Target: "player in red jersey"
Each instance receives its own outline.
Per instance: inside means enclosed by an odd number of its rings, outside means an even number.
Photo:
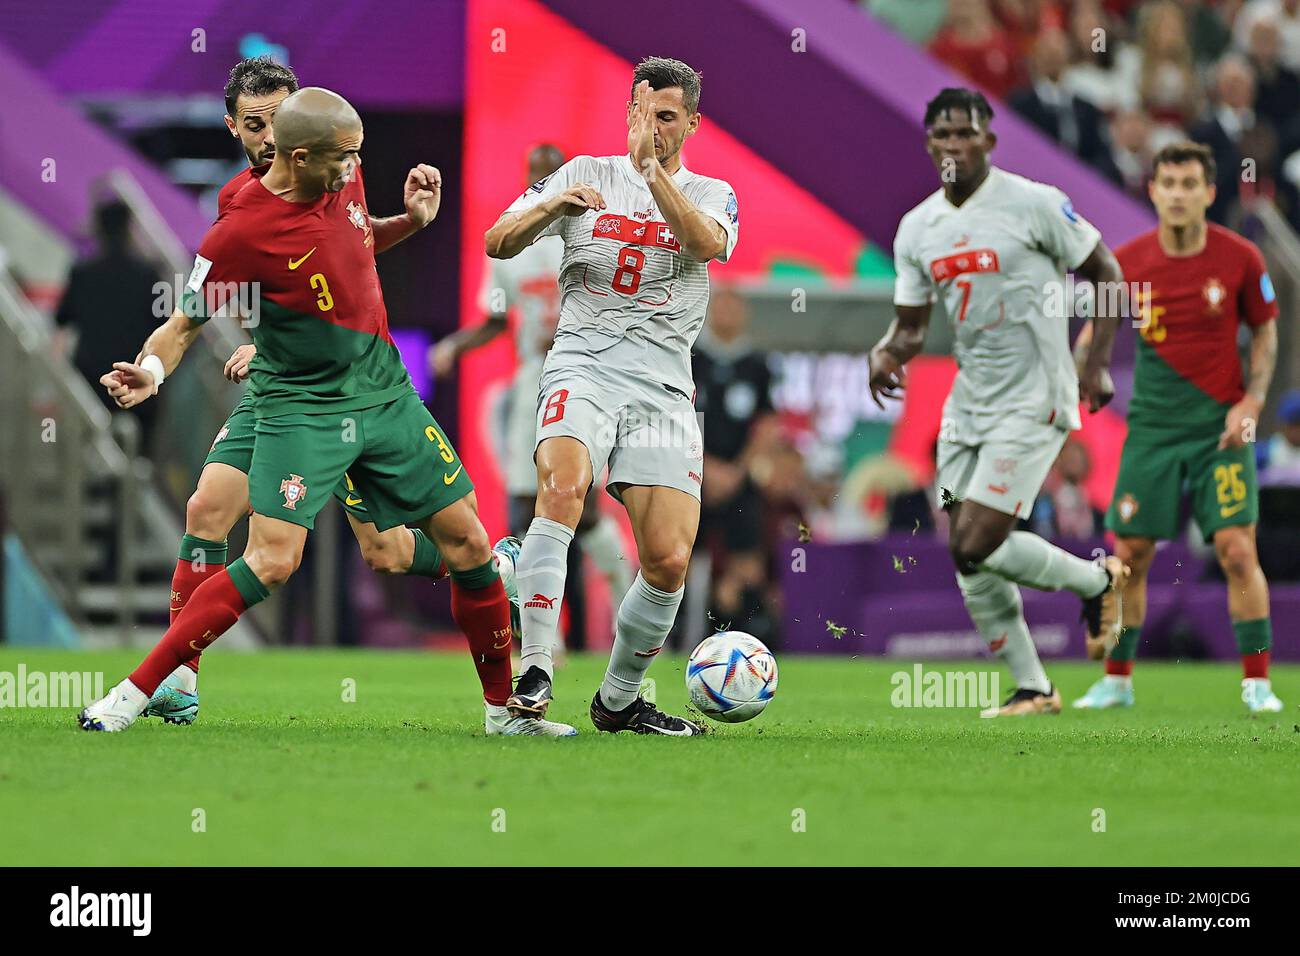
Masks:
[[[1130,288],[1136,288],[1140,335],[1127,438],[1106,526],[1117,534],[1117,553],[1133,570],[1123,592],[1124,622],[1116,645],[1089,644],[1093,656],[1106,655],[1105,676],[1073,705],[1084,710],[1134,704],[1131,674],[1146,612],[1146,581],[1158,541],[1176,535],[1182,492],[1189,492],[1198,529],[1213,546],[1228,583],[1228,607],[1243,664],[1242,699],[1252,713],[1282,710],[1268,677],[1271,630],[1267,582],[1259,565],[1255,542],[1258,501],[1252,441],[1274,370],[1277,351],[1276,300],[1263,258],[1253,243],[1205,219],[1215,196],[1215,163],[1209,147],[1189,142],[1170,145],[1155,156],[1149,191],[1160,225],[1116,251]],[[1238,330],[1244,323],[1252,338],[1249,379],[1244,381],[1237,350]]]
[[[509,603],[477,512],[472,485],[454,450],[415,392],[391,335],[374,261],[375,233],[368,213],[360,170],[361,120],[347,100],[327,90],[308,87],[286,98],[278,108],[274,126],[279,147],[270,169],[236,193],[199,248],[180,319],[174,317],[149,337],[140,364],[120,362],[101,381],[121,407],[132,407],[154,394],[164,374],[174,369],[208,317],[237,314],[252,330],[259,351],[249,388],[256,417],[256,438],[248,479],[252,514],[245,555],[201,583],[158,645],[133,673],[78,716],[85,730],[121,731],[140,716],[157,685],[195,652],[200,652],[297,569],[308,532],[333,489],[349,474],[379,530],[413,524],[439,546],[452,576],[452,614],[468,638],[484,690],[488,733],[573,734],[573,728],[533,720],[526,730],[503,707],[511,687]],[[420,165],[414,201],[430,221],[440,205],[441,180],[436,168]]]
[[[255,419],[250,394],[246,393],[220,428],[207,455],[194,493],[187,502],[184,533],[170,588],[170,617],[173,622],[199,584],[227,566],[227,534],[249,511],[248,473],[253,453]],[[231,71],[224,93],[227,129],[240,141],[250,165],[223,186],[218,194],[218,216],[224,214],[236,194],[268,170],[276,149],[272,120],[281,102],[300,87],[293,71],[264,57],[241,60]],[[399,527],[379,532],[361,501],[346,481],[334,492],[345,511],[367,565],[379,573],[420,575],[437,579],[447,572],[437,547],[418,529]],[[197,676],[202,655],[196,653],[161,683],[144,713],[174,724],[190,724],[199,716]],[[403,215],[370,219],[376,254],[389,249],[427,225],[421,205],[413,200],[420,187],[413,169],[405,182]],[[225,365],[225,374],[234,382],[248,378],[257,349],[252,344],[239,347]],[[517,604],[513,578],[513,558],[505,553],[498,558],[509,596]]]

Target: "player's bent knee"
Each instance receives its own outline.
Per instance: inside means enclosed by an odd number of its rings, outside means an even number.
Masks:
[[[250,552],[245,557],[245,561],[249,568],[263,585],[269,590],[273,590],[284,584],[298,568],[301,558],[301,553],[265,550],[258,552]]]
[[[186,506],[186,529],[189,534],[210,540],[220,541],[225,539],[238,516],[237,512],[233,515],[230,501],[223,501],[220,497],[200,488],[188,500]]]
[[[970,538],[952,538],[949,544],[949,550],[955,566],[960,573],[969,575],[977,572],[982,564],[997,547],[988,547],[986,543]]]
[[[649,584],[661,590],[676,591],[684,582],[689,564],[691,549],[688,544],[675,544],[659,549],[652,549],[646,554],[640,555],[642,575]]]
[[[1228,578],[1243,578],[1252,574],[1258,566],[1258,559],[1253,540],[1245,529],[1232,528],[1218,533],[1215,537],[1215,550],[1221,567]]]
[[[402,566],[401,557],[396,550],[382,543],[373,543],[367,542],[361,544],[360,548],[363,559],[369,568],[376,573],[392,575],[402,574],[406,570]]]

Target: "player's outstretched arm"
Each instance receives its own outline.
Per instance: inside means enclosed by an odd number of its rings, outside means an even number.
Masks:
[[[169,319],[149,336],[135,362],[115,362],[112,370],[101,377],[100,381],[118,406],[125,409],[140,404],[156,393],[165,376],[171,374],[179,364],[184,353],[197,337],[202,326],[178,308],[172,314]]]
[[[1084,262],[1074,269],[1075,274],[1094,285],[1095,316],[1091,322],[1090,339],[1080,375],[1080,398],[1087,403],[1090,411],[1095,413],[1110,401],[1114,394],[1114,387],[1109,371],[1114,341],[1120,319],[1118,307],[1124,297],[1107,293],[1107,289],[1118,290],[1123,281],[1123,273],[1114,255],[1104,243],[1098,242]]]
[[[869,357],[869,387],[873,401],[883,409],[882,397],[897,400],[902,398],[901,392],[906,386],[905,364],[921,352],[929,321],[932,306],[928,304],[917,306],[895,305],[896,318],[883,338],[872,350]]]
[[[488,257],[506,260],[517,255],[534,242],[545,228],[561,216],[579,216],[590,210],[600,210],[606,208],[605,200],[596,189],[584,183],[577,183],[562,192],[521,211],[504,213],[485,234],[485,246]]]
[[[427,164],[418,164],[408,172],[404,187],[404,213],[396,216],[370,219],[376,254],[384,252],[418,232],[434,220],[440,208],[442,182],[440,172],[437,168]]]

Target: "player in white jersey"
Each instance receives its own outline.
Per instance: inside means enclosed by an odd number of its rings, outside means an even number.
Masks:
[[[1061,190],[992,167],[987,158],[997,139],[987,126],[994,113],[981,93],[947,88],[926,106],[927,148],[941,176],[942,186],[903,217],[894,243],[896,320],[869,357],[872,398],[896,398],[906,383],[904,364],[921,351],[933,299],[941,297],[955,330],[954,354],[960,368],[944,408],[938,447],[937,484],[950,517],[950,545],[964,602],[981,635],[1010,668],[1018,688],[1004,706],[984,712],[984,716],[1059,713],[1062,699],[1045,674],[1025,623],[1018,584],[1045,590],[1067,589],[1082,597],[1089,635],[1118,637],[1121,610],[1117,588],[1129,571],[1116,556],[1097,563],[1071,555],[1036,535],[1012,529],[1029,511],[1070,430],[1080,428],[1079,397],[1095,412],[1114,395],[1108,369],[1118,316],[1100,313],[1115,297],[1099,294],[1096,324],[1104,339],[1092,349],[1080,380],[1069,349],[1064,276],[1068,270],[1090,283],[1122,283],[1120,267],[1094,227],[1076,213]]]
[[[674,623],[699,522],[703,451],[694,409],[690,350],[704,322],[709,292],[708,261],[727,261],[738,237],[738,207],[729,184],[693,173],[681,162],[681,144],[698,129],[700,81],[696,71],[677,60],[650,58],[637,65],[627,115],[627,154],[603,157],[578,156],[514,202],[484,237],[490,257],[512,258],[542,235],[563,238],[560,323],[541,378],[535,456],[538,478],[537,509],[517,565],[524,590],[521,677],[508,705],[515,716],[542,717],[551,701],[551,647],[558,621],[568,549],[589,488],[608,463],[608,491],[626,507],[636,539],[641,569],[619,608],[614,648],[604,680],[591,705],[592,721],[599,730],[693,736],[703,732],[696,723],[661,712],[639,695],[642,678]]]
[[[490,259],[480,299],[485,321],[441,339],[432,350],[431,363],[437,376],[448,376],[460,356],[492,341],[507,329],[509,310],[516,310],[515,348],[518,364],[509,394],[504,453],[501,462],[509,503],[509,524],[512,534],[522,537],[533,518],[537,491],[537,475],[532,456],[535,447],[537,399],[544,359],[554,339],[559,316],[559,277],[563,252],[563,240],[555,237],[539,239],[512,259]],[[584,509],[575,533],[577,543],[607,580],[615,606],[632,583],[617,523],[592,503]],[[528,151],[526,188],[552,175],[566,162],[563,153],[553,144],[540,144]],[[497,546],[517,557],[520,541],[506,537]]]

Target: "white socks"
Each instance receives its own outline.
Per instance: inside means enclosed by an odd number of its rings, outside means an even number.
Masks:
[[[522,631],[520,673],[526,673],[531,666],[540,666],[550,678],[553,674],[552,649],[557,640],[561,603],[565,587],[568,550],[574,535],[573,531],[561,523],[537,516],[529,525],[516,566]]]
[[[1073,555],[1053,545],[1038,535],[1022,531],[1015,531],[980,565],[981,571],[991,571],[1011,581],[1045,591],[1069,590],[1083,598],[1095,597],[1110,584],[1109,575],[1100,564]]]
[[[614,711],[624,710],[638,695],[642,679],[656,655],[662,647],[675,620],[684,592],[684,586],[669,594],[648,584],[639,571],[619,607],[615,642],[606,674],[600,689],[600,698],[607,708]]]
[[[1026,688],[1047,693],[1051,686],[1029,633],[1023,614],[1023,606],[1019,589],[1013,582],[990,572],[980,572],[973,575],[957,575],[957,581],[966,607],[980,634],[989,645],[990,651],[1005,661],[1011,672],[1017,688]]]

